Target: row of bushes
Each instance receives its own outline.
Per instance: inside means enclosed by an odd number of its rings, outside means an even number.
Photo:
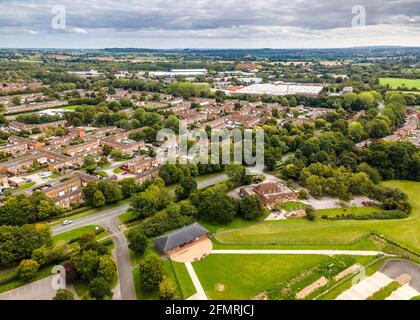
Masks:
[[[358,214],[340,214],[333,217],[326,216],[326,215],[322,216],[323,219],[334,220],[371,220],[378,219],[376,220],[398,219],[403,219],[407,218],[409,214],[403,211],[399,210],[391,210],[387,211],[375,212],[370,213]]]

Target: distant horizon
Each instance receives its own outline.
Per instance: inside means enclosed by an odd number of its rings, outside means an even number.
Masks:
[[[78,47],[4,47],[0,46],[0,50],[6,49],[29,50],[115,50],[129,50],[127,49],[136,50],[147,50],[166,51],[201,50],[244,50],[333,50],[373,48],[416,48],[420,49],[420,45],[364,45],[362,46],[331,47],[261,47],[215,47],[210,47],[206,48],[196,47],[178,47],[180,48],[172,47],[163,48],[151,47],[100,47],[96,48],[92,47],[88,48]]]

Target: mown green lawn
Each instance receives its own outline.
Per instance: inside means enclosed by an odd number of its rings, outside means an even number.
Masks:
[[[53,236],[53,240],[54,242],[63,241],[68,241],[73,240],[87,233],[94,232],[97,227],[98,226],[92,225],[88,225],[90,226],[86,226],[75,229],[68,232],[67,232]]]
[[[420,79],[414,79],[394,78],[380,78],[379,80],[381,85],[387,85],[389,84],[392,88],[396,89],[399,87],[405,87],[410,89],[413,88],[420,89]]]
[[[182,263],[172,262],[173,271],[177,281],[182,294],[183,299],[186,299],[190,297],[196,293],[196,291],[192,281],[186,268],[185,264]]]
[[[383,300],[392,294],[393,291],[397,290],[400,286],[400,285],[398,282],[394,281],[388,285],[380,290],[376,292],[371,296],[366,299],[369,300]]]
[[[227,255],[211,254],[203,260],[193,263],[194,268],[206,293],[210,299],[236,299],[240,300],[251,299],[276,284],[286,280],[306,269],[312,267],[326,259],[328,257],[316,255],[239,255],[232,254]]]
[[[391,239],[417,252],[420,252],[420,182],[406,181],[387,181],[381,184],[390,187],[396,187],[408,194],[410,203],[413,207],[413,211],[407,219],[395,220],[365,220],[361,221],[351,220],[331,221],[320,219],[313,221],[309,221],[305,219],[291,219],[283,221],[275,221],[265,222],[243,227],[233,228],[226,227],[216,231],[215,236],[216,240],[224,244],[267,244],[318,246],[323,245],[328,246],[347,245],[357,241],[366,234],[372,231],[382,234]]]
[[[342,214],[347,215],[351,214],[354,215],[371,213],[376,212],[384,211],[384,210],[378,207],[374,206],[369,206],[371,207],[358,207],[340,208],[328,209],[316,210],[316,214],[321,217],[323,216],[334,217]]]

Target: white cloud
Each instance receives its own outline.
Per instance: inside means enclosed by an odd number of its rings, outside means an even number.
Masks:
[[[88,32],[88,31],[82,28],[77,27],[73,27],[71,30],[75,33],[82,34],[87,34]]]
[[[55,30],[51,28],[51,7],[57,4],[56,0],[37,1],[33,0],[0,0],[0,46],[16,46],[24,42],[25,46],[96,47],[114,46],[159,47],[169,48],[180,47],[318,47],[394,44],[392,45],[419,45],[420,11],[420,0],[262,0],[127,0],[123,1],[111,0],[61,0],[60,4],[66,7],[67,30]],[[367,15],[367,26],[363,29],[351,29],[352,7],[356,4],[365,4]],[[27,39],[29,30],[33,31],[31,38]]]

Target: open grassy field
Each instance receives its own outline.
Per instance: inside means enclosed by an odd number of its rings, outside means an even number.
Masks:
[[[396,187],[408,194],[413,211],[407,219],[399,220],[370,220],[358,221],[354,220],[336,221],[331,221],[320,219],[313,221],[309,221],[305,219],[291,219],[283,221],[274,221],[258,223],[242,227],[230,228],[229,227],[220,229],[215,232],[215,239],[224,244],[243,244],[264,245],[277,244],[282,245],[327,246],[347,245],[358,241],[365,235],[372,231],[382,234],[388,238],[407,247],[412,250],[420,253],[420,196],[420,182],[406,181],[387,181],[382,184],[389,187]]]
[[[420,79],[414,79],[394,78],[380,78],[379,80],[381,85],[390,85],[392,89],[396,89],[399,87],[405,87],[411,89],[411,88],[415,88],[420,91]]]
[[[191,279],[186,268],[185,264],[182,263],[172,262],[172,266],[176,281],[181,291],[183,299],[186,299],[190,297],[196,293],[196,291]]]
[[[193,263],[194,268],[206,293],[210,299],[251,299],[272,286],[286,280],[302,271],[315,265],[328,258],[324,256],[272,255],[209,255],[206,259]]]
[[[353,215],[364,214],[383,211],[385,210],[375,206],[371,206],[369,207],[358,207],[340,208],[328,209],[316,210],[316,214],[320,216],[323,216],[334,217],[337,215],[345,214],[346,215],[352,214]]]
[[[87,233],[94,232],[97,226],[93,225],[88,225],[90,226],[86,226],[75,229],[52,237],[54,242],[63,241],[69,241],[77,238]]]

